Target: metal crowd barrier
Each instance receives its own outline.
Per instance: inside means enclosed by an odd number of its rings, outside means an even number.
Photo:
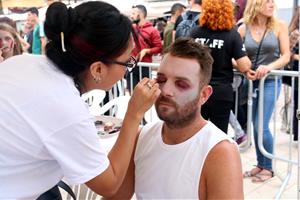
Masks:
[[[281,180],[282,181],[282,185],[280,186],[279,190],[276,195],[275,199],[280,199],[281,196],[287,186],[289,181],[291,177],[292,169],[292,165],[298,165],[298,180],[297,189],[298,187],[297,195],[297,199],[299,199],[299,183],[300,178],[299,169],[300,169],[299,162],[300,143],[298,141],[298,161],[292,160],[291,147],[292,149],[292,132],[291,130],[293,125],[291,120],[290,128],[289,153],[288,158],[277,156],[276,157],[276,153],[272,154],[267,152],[263,145],[263,98],[259,98],[258,103],[259,120],[258,121],[258,145],[259,149],[263,155],[271,159],[275,162],[279,160],[280,161],[286,162],[288,165],[287,169],[287,173],[285,177],[281,177],[275,172]],[[281,76],[286,76],[291,77],[292,81],[291,91],[292,109],[293,110],[293,99],[295,84],[295,77],[299,77],[299,73],[295,71],[273,70],[268,74],[268,75],[261,79],[260,83],[259,84],[259,95],[260,97],[264,95],[264,86],[265,80],[268,76],[272,75],[276,78],[281,78]],[[274,141],[276,141],[276,130],[274,133]],[[299,101],[300,99],[298,94],[298,106],[300,102]],[[299,125],[298,127],[298,134],[299,132],[300,127]],[[277,95],[275,91],[274,99]],[[293,120],[293,111],[292,113],[291,117]],[[277,111],[275,110],[274,110],[275,113]],[[298,126],[299,122],[298,120]],[[276,105],[275,108],[276,109]]]
[[[238,147],[240,148],[240,152],[244,152],[250,148],[251,146],[252,131],[251,127],[252,121],[252,115],[253,97],[253,81],[249,80],[247,80],[248,82],[248,86],[247,111],[247,126],[246,124],[247,130],[246,128],[247,139],[245,145]],[[235,91],[235,99],[234,112],[237,119],[238,116],[238,111],[237,113],[239,102],[239,91],[237,88]],[[238,71],[234,70],[234,76],[240,76],[245,79],[246,79],[245,75],[242,73]]]

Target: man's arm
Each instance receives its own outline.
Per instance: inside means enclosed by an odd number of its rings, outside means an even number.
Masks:
[[[222,141],[215,146],[208,155],[204,165],[201,177],[201,181],[199,185],[199,198],[204,199],[243,199],[243,184],[242,169],[240,157],[237,146],[234,144],[227,141]]]
[[[150,38],[152,45],[150,49],[149,54],[156,54],[161,53],[162,49],[162,46],[160,34],[158,30],[154,28],[151,34],[151,38]]]
[[[152,55],[155,54],[161,53],[162,49],[162,44],[159,31],[155,28],[153,28],[153,30],[150,35],[151,47],[147,48],[141,50],[139,60],[141,61],[146,54]]]
[[[42,37],[40,38],[41,42],[41,54],[45,55],[45,52],[47,40],[46,37]]]
[[[47,39],[45,35],[44,29],[44,25],[43,23],[39,23],[39,35],[41,43],[41,54],[43,54],[44,56],[45,52],[45,48],[47,43]]]

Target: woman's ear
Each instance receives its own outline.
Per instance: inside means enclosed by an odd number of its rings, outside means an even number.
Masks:
[[[96,82],[97,83],[104,77],[105,77],[106,70],[106,66],[103,62],[99,61],[95,62],[90,65],[90,72],[93,78]]]

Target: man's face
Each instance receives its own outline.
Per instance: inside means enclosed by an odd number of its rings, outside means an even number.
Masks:
[[[199,72],[200,68],[198,62],[195,60],[183,58],[176,57],[169,54],[166,54],[163,59],[159,68],[157,76],[157,81],[160,86],[161,91],[161,95],[158,99],[155,104],[156,110],[158,115],[161,120],[165,121],[165,123],[174,126],[183,126],[184,124],[188,124],[195,119],[196,115],[200,114],[199,106],[200,107],[199,101],[200,95],[200,85]]]
[[[130,18],[131,19],[133,23],[139,23],[140,19],[140,12],[138,8],[133,8],[131,13]]]
[[[28,26],[33,28],[34,27],[36,23],[36,19],[35,15],[34,15],[30,13],[29,12],[26,20],[26,23]]]

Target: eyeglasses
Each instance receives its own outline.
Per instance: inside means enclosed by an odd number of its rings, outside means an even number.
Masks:
[[[132,55],[129,60],[127,62],[113,61],[105,61],[103,62],[114,64],[118,64],[126,67],[127,69],[127,70],[126,74],[131,73],[133,69],[137,66],[137,61]]]

